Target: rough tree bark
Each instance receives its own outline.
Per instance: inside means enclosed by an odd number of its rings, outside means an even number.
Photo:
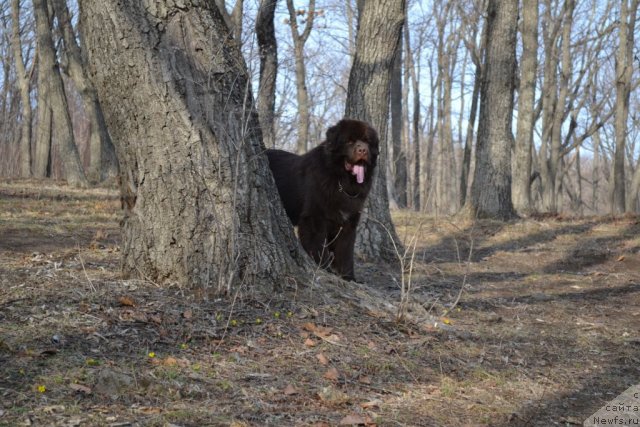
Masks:
[[[250,289],[281,284],[284,278],[310,268],[309,258],[302,253],[281,205],[265,156],[246,69],[237,43],[233,40],[220,11],[213,2],[184,2],[179,6],[170,0],[144,0],[133,2],[106,2],[102,0],[84,0],[80,5],[81,27],[91,75],[99,95],[118,155],[121,169],[121,193],[125,210],[122,234],[122,267],[125,275],[145,277],[162,284],[173,283],[211,293],[228,293],[245,283]]]
[[[32,173],[31,160],[32,125],[32,111],[30,99],[30,85],[29,78],[26,71],[22,52],[22,48],[20,32],[20,9],[19,0],[11,0],[11,13],[12,29],[11,40],[16,70],[16,77],[21,98],[22,117],[21,118],[22,122],[19,147],[20,147],[20,176],[24,178],[31,177]]]
[[[65,91],[56,56],[51,30],[50,18],[47,4],[47,0],[33,0],[37,39],[38,63],[38,110],[49,110],[49,113],[45,111],[39,112],[38,117],[37,140],[38,150],[42,150],[42,158],[38,157],[36,175],[40,177],[45,176],[50,170],[50,158],[50,149],[46,151],[45,147],[50,147],[54,136],[56,145],[63,163],[64,176],[69,184],[77,186],[87,186],[88,183],[83,170],[77,148],[75,144]],[[48,120],[46,115],[51,114]]]
[[[533,134],[535,118],[534,109],[536,80],[537,76],[538,34],[538,0],[523,0],[522,13],[523,17],[521,35],[522,33],[523,51],[521,59],[518,108],[517,133],[515,143],[512,193],[514,206],[518,213],[527,214],[532,210],[531,203],[530,179],[531,175]]]
[[[379,163],[372,190],[366,203],[364,215],[359,227],[356,245],[358,254],[366,258],[391,260],[395,258],[392,239],[398,241],[390,216],[386,183],[387,141],[387,134],[389,110],[389,96],[391,73],[395,53],[399,43],[404,17],[405,0],[381,0],[361,3],[356,40],[356,52],[350,74],[347,93],[346,117],[367,121],[377,130],[381,140]]]
[[[260,66],[259,89],[257,99],[257,105],[264,144],[271,149],[275,146],[275,112],[277,65],[277,43],[275,33],[274,19],[277,0],[261,0],[258,11],[255,25],[260,57]]]
[[[294,7],[293,0],[286,0],[289,16],[289,24],[294,45],[294,51],[296,83],[296,89],[298,109],[297,146],[296,150],[298,154],[302,154],[306,152],[309,139],[310,119],[310,109],[308,92],[306,84],[306,67],[304,57],[304,46],[309,37],[313,26],[315,14],[315,0],[309,0],[309,8],[304,12],[307,16],[305,27],[301,34],[299,31],[297,19],[298,13]]]
[[[89,179],[94,182],[100,182],[105,179],[115,177],[118,171],[117,161],[115,151],[108,132],[101,107],[94,86],[86,76],[85,65],[82,60],[80,47],[77,42],[75,32],[72,26],[70,15],[67,7],[66,0],[53,0],[53,5],[64,44],[64,51],[67,61],[66,71],[73,81],[82,99],[90,125],[90,161],[88,173]]]
[[[516,61],[516,36],[518,4],[511,0],[490,0],[488,5],[487,22],[487,41],[481,90],[481,99],[474,179],[465,210],[473,217],[485,217],[503,220],[511,219],[514,215],[511,197],[511,148],[513,141],[513,136],[511,131]]]

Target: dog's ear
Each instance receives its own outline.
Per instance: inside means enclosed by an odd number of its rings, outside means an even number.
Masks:
[[[339,131],[338,126],[339,128],[339,123],[329,128],[326,132],[326,141],[330,143],[331,143],[335,142],[338,137]]]

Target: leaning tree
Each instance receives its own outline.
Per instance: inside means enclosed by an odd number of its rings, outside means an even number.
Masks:
[[[174,283],[224,293],[243,283],[251,286],[277,284],[290,274],[296,275],[308,265],[283,211],[265,156],[245,65],[240,51],[214,2],[155,0],[120,2],[109,0],[83,0],[80,4],[81,32],[92,78],[96,87],[118,155],[124,215],[122,238],[122,266],[124,274],[144,277],[162,283]]]

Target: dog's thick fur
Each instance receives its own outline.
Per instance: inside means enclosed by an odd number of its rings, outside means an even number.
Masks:
[[[328,267],[347,280],[354,280],[354,246],[357,226],[365,200],[371,188],[373,175],[379,151],[379,140],[376,131],[363,121],[344,119],[326,131],[326,140],[302,156],[280,150],[267,150],[268,159],[282,201],[287,214],[293,224],[298,226],[298,234],[303,248],[321,266]]]

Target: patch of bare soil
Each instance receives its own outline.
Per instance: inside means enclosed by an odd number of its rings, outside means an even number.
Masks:
[[[581,425],[584,419],[629,386],[640,383],[640,225],[637,217],[527,220],[505,223],[483,221],[475,224],[402,212],[393,214],[399,233],[407,242],[418,237],[411,272],[411,300],[433,316],[444,328],[391,321],[388,316],[336,296],[335,287],[320,274],[312,283],[284,283],[282,292],[263,295],[244,289],[230,300],[201,301],[182,288],[162,288],[147,281],[121,279],[119,272],[119,201],[114,190],[75,190],[53,184],[0,182],[0,425],[164,426],[363,425],[371,426],[536,425]],[[342,285],[343,292],[368,290],[392,303],[401,300],[399,268],[361,262],[357,271],[365,286]]]

